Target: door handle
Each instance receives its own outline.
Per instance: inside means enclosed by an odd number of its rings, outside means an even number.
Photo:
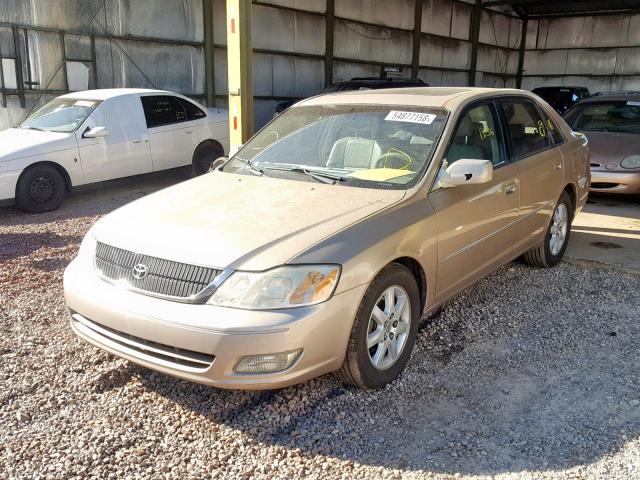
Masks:
[[[192,132],[192,130],[189,130],[185,131],[185,134],[191,134]]]
[[[135,140],[134,140],[131,142],[135,144],[142,143],[143,140],[141,139],[137,139]]]
[[[515,182],[505,185],[505,194],[508,195],[515,193],[517,190],[517,184],[518,183]]]
[[[555,170],[557,171],[562,169],[562,161],[558,161],[555,166]]]

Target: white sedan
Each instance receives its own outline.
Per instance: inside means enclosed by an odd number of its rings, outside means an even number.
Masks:
[[[228,152],[228,111],[221,109],[204,107],[181,95],[166,91],[142,89],[106,89],[72,93],[58,97],[38,110],[19,126],[0,132],[0,204],[16,204],[20,209],[35,213],[58,209],[67,193],[76,186],[174,168],[191,164],[196,175],[206,172],[213,161]]]

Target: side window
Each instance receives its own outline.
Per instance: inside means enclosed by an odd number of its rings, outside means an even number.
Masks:
[[[143,96],[141,99],[148,128],[188,121],[187,114],[185,109],[175,96]]]
[[[540,111],[543,118],[545,122],[545,125],[549,133],[551,134],[554,144],[558,145],[564,143],[565,140],[560,130],[555,122],[549,117],[545,111],[541,107]]]
[[[183,106],[186,111],[189,120],[195,120],[203,118],[206,116],[205,112],[197,106],[191,102],[183,99],[178,99]]]
[[[547,132],[547,127],[545,122],[539,113],[537,108],[533,103],[522,100],[501,100],[501,105],[506,121],[507,133],[510,137],[512,152],[514,159],[519,159],[528,156],[552,146]]]
[[[503,162],[504,160],[501,148],[492,110],[489,104],[485,104],[472,108],[466,112],[459,122],[452,141],[445,157],[449,165],[460,159],[475,159],[490,160],[494,166]]]

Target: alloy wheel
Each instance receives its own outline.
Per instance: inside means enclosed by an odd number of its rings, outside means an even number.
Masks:
[[[408,294],[402,287],[395,285],[389,287],[381,294],[376,303],[371,314],[367,330],[367,348],[370,360],[373,366],[380,370],[386,370],[396,363],[402,352],[407,342],[411,321],[411,307]]]
[[[567,234],[568,226],[568,211],[567,206],[563,203],[559,203],[554,211],[552,223],[550,231],[549,247],[552,255],[558,255],[564,245]]]

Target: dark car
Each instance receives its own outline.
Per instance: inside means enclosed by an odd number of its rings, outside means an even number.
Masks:
[[[595,95],[581,102],[566,113],[564,119],[571,128],[586,135],[589,141],[591,156],[591,191],[598,192],[630,194],[640,194],[640,93],[613,93]]]
[[[337,82],[326,88],[320,93],[332,93],[346,91],[377,89],[412,87],[427,87],[430,85],[424,82],[420,79],[416,79],[404,77],[356,77],[347,81]],[[276,107],[275,114],[277,115],[281,113],[292,105],[298,101],[293,99],[279,103]]]
[[[568,111],[571,107],[583,99],[590,96],[589,90],[585,87],[569,86],[551,86],[547,87],[541,87],[533,89],[532,92],[542,98],[554,108],[561,115]]]

